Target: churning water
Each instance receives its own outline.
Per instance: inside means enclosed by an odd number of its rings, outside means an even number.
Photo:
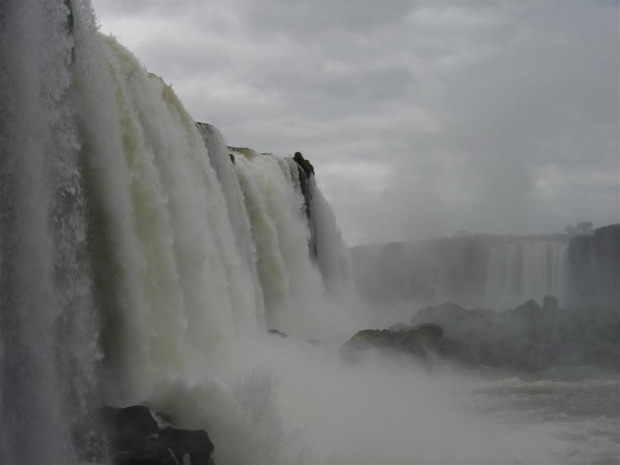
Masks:
[[[4,0],[0,5],[0,361],[0,464],[77,464],[88,445],[73,441],[76,424],[96,436],[100,425],[82,422],[98,406],[143,403],[172,414],[182,428],[206,428],[216,444],[216,463],[564,463],[568,460],[611,463],[617,452],[617,402],[599,408],[595,400],[587,417],[562,405],[600,392],[597,384],[554,385],[541,381],[481,381],[442,368],[431,374],[407,361],[376,359],[355,367],[342,364],[336,354],[340,344],[367,323],[350,285],[348,258],[332,211],[311,178],[304,196],[299,169],[293,159],[235,151],[233,164],[220,132],[209,126],[197,127],[168,84],[150,73],[114,39],[100,35],[88,0]],[[612,381],[600,382],[609,388],[599,401],[614,397]],[[286,339],[265,334],[273,328],[291,335]]]

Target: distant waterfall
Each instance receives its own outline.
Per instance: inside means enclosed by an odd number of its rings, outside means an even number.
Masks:
[[[495,309],[514,307],[532,298],[541,304],[545,294],[552,294],[559,298],[561,303],[567,292],[566,286],[568,277],[567,262],[568,240],[549,241],[545,240],[540,241],[523,239],[499,244],[492,247],[488,261],[485,305]]]
[[[234,165],[219,131],[207,125],[197,126],[165,81],[147,72],[137,60],[113,39],[100,36],[89,3],[60,0],[4,0],[0,5],[0,56],[3,67],[0,77],[0,366],[0,464],[77,463],[83,450],[93,446],[76,438],[76,430],[85,442],[99,434],[97,425],[84,423],[89,413],[101,405],[163,400],[164,386],[198,390],[209,380],[217,385],[269,327],[304,335],[317,320],[316,302],[348,283],[347,254],[331,211],[313,181],[318,258],[310,252],[310,229],[299,184],[298,167],[292,159],[267,155],[237,156]],[[169,393],[171,403],[183,400]]]

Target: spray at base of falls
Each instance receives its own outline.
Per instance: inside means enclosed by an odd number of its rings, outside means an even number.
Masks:
[[[419,463],[460,461],[474,463],[548,462],[551,447],[524,431],[460,411],[453,387],[462,377],[449,371],[436,378],[400,361],[356,367],[343,366],[329,349],[330,341],[341,342],[366,326],[351,288],[348,258],[333,213],[312,178],[303,180],[294,159],[234,151],[234,164],[218,130],[194,122],[167,83],[148,72],[115,39],[99,35],[88,0],[6,0],[0,4],[0,57],[4,66],[0,79],[0,376],[0,462],[13,464],[84,463],[85,457],[105,454],[97,440],[102,426],[94,421],[84,423],[99,406],[144,403],[172,414],[180,427],[207,429],[215,442],[217,463]],[[296,337],[281,338],[265,334],[272,327]]]

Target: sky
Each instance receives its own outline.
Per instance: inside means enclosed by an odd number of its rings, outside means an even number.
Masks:
[[[567,225],[590,220],[596,227],[620,222],[620,5],[619,1],[571,0],[488,1],[324,0],[92,0],[102,33],[115,35],[149,69],[171,84],[194,119],[218,126],[228,144],[286,156],[300,150],[315,166],[317,182],[334,210],[348,245],[450,236],[459,231],[505,234],[562,233]]]

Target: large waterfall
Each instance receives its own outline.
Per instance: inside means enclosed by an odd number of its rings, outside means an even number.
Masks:
[[[530,299],[542,302],[546,294],[554,295],[564,302],[567,295],[568,275],[568,264],[567,253],[569,244],[569,240],[514,240],[493,246],[490,252],[487,271],[485,302],[491,308],[513,308]]]
[[[371,327],[389,304],[367,305],[353,291],[350,262],[334,214],[314,179],[314,169],[302,155],[278,156],[227,145],[217,128],[193,121],[167,82],[146,70],[116,39],[100,35],[89,0],[1,0],[0,9],[0,465],[117,464],[111,429],[100,408],[145,405],[183,430],[206,430],[214,443],[216,464],[539,463],[608,463],[618,452],[612,439],[618,423],[604,402],[602,422],[590,403],[567,420],[564,406],[577,400],[572,386],[550,386],[552,404],[539,401],[549,387],[545,381],[534,390],[522,379],[494,380],[456,372],[443,360],[371,353],[356,365],[340,356],[339,348],[359,330]],[[477,236],[418,245],[392,244],[366,255],[377,263],[366,287],[369,292],[432,300],[450,291],[456,298],[485,298],[486,275],[503,296],[530,297],[555,289],[560,295],[565,256],[589,270],[604,271],[599,287],[575,274],[581,297],[617,292],[618,226],[577,242],[524,244],[492,242]],[[164,447],[164,463],[190,464],[192,457],[178,460]],[[506,405],[504,395],[516,389],[519,395]]]
[[[9,0],[0,4],[0,56],[3,70],[0,76],[0,227],[0,463],[73,463],[78,460],[71,429],[98,405],[151,401],[162,394],[164,385],[192,387],[227,376],[254,340],[271,328],[311,338],[319,323],[312,313],[318,299],[347,286],[347,258],[335,220],[313,179],[306,179],[306,197],[299,184],[304,173],[293,159],[252,153],[231,155],[217,129],[207,125],[197,126],[164,80],[147,72],[138,61],[112,38],[101,37],[88,2]],[[94,436],[98,425],[85,425]],[[311,211],[312,230],[305,209]]]

